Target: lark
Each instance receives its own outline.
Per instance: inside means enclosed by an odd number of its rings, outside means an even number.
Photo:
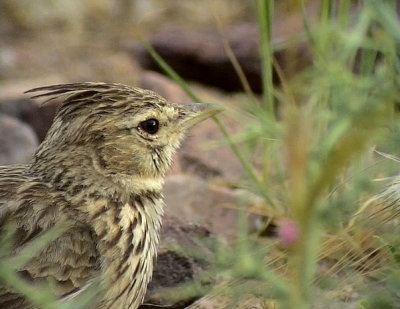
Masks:
[[[189,127],[217,113],[219,109],[210,104],[198,103],[183,105],[172,104],[152,91],[109,83],[73,83],[36,88],[27,92],[36,94],[33,98],[47,97],[47,101],[56,99],[62,102],[47,136],[37,150],[30,164],[0,167],[0,225],[11,219],[16,224],[15,253],[60,222],[69,222],[69,228],[35,257],[18,270],[18,275],[31,284],[50,283],[53,292],[60,301],[72,301],[95,282],[100,282],[101,290],[99,301],[90,308],[103,309],[134,309],[140,305],[151,277],[156,255],[164,204],[162,190],[165,175],[172,162],[173,156]],[[31,303],[11,287],[1,283],[0,290],[0,308],[35,308]]]

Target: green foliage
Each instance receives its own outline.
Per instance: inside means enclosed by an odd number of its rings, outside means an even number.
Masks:
[[[281,88],[272,85],[272,73],[274,68],[272,52],[275,48],[271,39],[271,31],[273,23],[273,1],[259,0],[258,4],[264,93],[262,103],[244,104],[242,112],[252,122],[238,135],[234,138],[224,129],[220,120],[216,119],[248,176],[247,187],[264,197],[267,209],[281,209],[298,224],[299,240],[287,253],[288,276],[265,276],[264,280],[272,284],[278,280],[282,289],[280,300],[283,308],[309,308],[313,301],[313,282],[318,265],[322,236],[329,231],[339,233],[358,210],[360,199],[371,194],[375,188],[372,177],[393,174],[393,167],[389,168],[369,151],[374,144],[381,144],[384,150],[395,153],[399,150],[398,118],[394,111],[397,103],[399,79],[398,43],[400,26],[395,13],[393,1],[363,1],[355,13],[350,11],[351,1],[322,1],[319,18],[316,22],[307,16],[303,1],[297,1],[299,8],[302,12],[307,35],[305,44],[309,46],[313,59],[312,65],[288,80],[280,73]],[[262,248],[241,250],[234,248],[236,259],[223,258],[235,273],[230,276],[246,278],[257,269],[259,275],[266,269],[262,262],[255,258],[257,252],[263,252]],[[167,74],[187,91],[189,86],[149,47],[149,51]],[[251,156],[257,149],[261,149],[262,167],[256,167]],[[382,308],[391,303],[386,299],[376,299]],[[282,119],[278,119],[274,106],[279,106]],[[242,256],[240,252],[251,252],[249,256]],[[296,43],[287,41],[287,47]],[[219,265],[222,269],[228,266]]]
[[[361,303],[361,308],[370,309],[387,309],[398,308],[400,304],[400,269],[398,268],[393,270],[391,274],[390,273],[388,277],[378,289],[372,292],[368,292],[366,297]]]

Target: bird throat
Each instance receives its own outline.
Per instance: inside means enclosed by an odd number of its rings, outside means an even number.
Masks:
[[[105,293],[98,308],[136,308],[141,304],[149,281],[150,281],[153,269],[153,262],[156,256],[163,207],[162,195],[159,191],[147,190],[137,194],[132,194],[127,201],[107,199],[98,199],[86,207],[93,229],[98,239],[98,250],[101,256],[101,280],[104,285]]]

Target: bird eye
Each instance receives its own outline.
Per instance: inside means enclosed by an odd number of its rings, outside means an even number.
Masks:
[[[159,128],[159,123],[157,119],[152,118],[141,122],[139,125],[140,128],[146,132],[150,134],[156,134]]]

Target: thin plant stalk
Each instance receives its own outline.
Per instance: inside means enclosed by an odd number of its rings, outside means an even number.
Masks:
[[[219,33],[223,46],[224,50],[232,65],[240,81],[247,96],[251,99],[253,104],[258,104],[258,100],[252,90],[248,80],[240,64],[229,43],[225,35],[223,34],[221,20],[217,17],[215,17],[216,23]]]
[[[312,254],[315,250],[310,250],[316,245],[311,236],[315,233],[315,213],[307,206],[308,182],[307,169],[311,144],[311,130],[308,118],[309,116],[304,109],[293,105],[288,105],[285,112],[287,133],[286,145],[288,156],[289,186],[291,211],[294,218],[297,222],[299,237],[295,247],[289,252],[289,267],[291,275],[291,287],[288,301],[290,308],[307,309],[309,304],[310,287],[313,271]]]
[[[260,44],[261,42],[260,54],[262,70],[263,102],[264,107],[273,120],[275,115],[274,106],[274,99],[273,92],[274,94],[273,77],[273,57],[272,34],[272,25],[274,1],[272,0],[258,0],[257,5],[259,30],[260,32]],[[269,166],[270,148],[267,141],[262,141],[261,148],[262,146],[262,176],[264,184],[268,183],[269,171]]]
[[[273,116],[274,114],[273,89],[273,64],[272,57],[273,53],[272,38],[272,26],[273,0],[258,0],[257,4],[258,18],[259,27],[260,31],[261,53],[262,79],[263,91],[263,104],[266,110]]]
[[[351,4],[349,0],[342,0],[340,1],[339,10],[339,17],[338,15],[339,22],[342,28],[345,29],[348,27],[349,18],[350,6]]]

